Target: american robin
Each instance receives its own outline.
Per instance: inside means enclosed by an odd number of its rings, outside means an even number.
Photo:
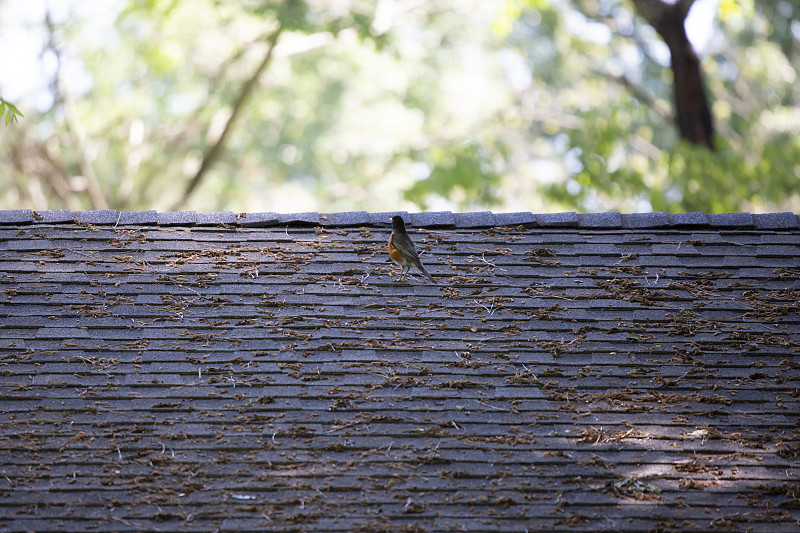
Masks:
[[[401,279],[410,269],[413,266],[419,269],[425,276],[429,280],[434,284],[438,283],[434,279],[423,266],[416,251],[413,243],[407,233],[402,217],[398,215],[391,218],[393,229],[388,242],[388,248],[391,259],[401,267]]]

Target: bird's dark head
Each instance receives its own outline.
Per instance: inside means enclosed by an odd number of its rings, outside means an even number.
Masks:
[[[394,215],[391,219],[394,231],[405,231],[405,226],[404,221],[402,217],[398,215]]]

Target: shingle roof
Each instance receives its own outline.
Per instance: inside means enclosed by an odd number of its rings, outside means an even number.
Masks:
[[[400,282],[385,253],[389,214],[81,212],[0,211],[0,531],[538,531],[797,531],[800,526],[800,327],[800,227],[796,214],[632,214],[430,213],[406,215],[409,230],[438,286],[417,277]]]

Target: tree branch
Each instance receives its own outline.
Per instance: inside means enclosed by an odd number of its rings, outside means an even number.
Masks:
[[[76,105],[63,82],[63,76],[61,54],[55,40],[55,26],[52,20],[49,9],[45,16],[45,22],[48,32],[48,41],[45,48],[52,51],[56,58],[56,73],[54,81],[55,91],[63,105],[67,126],[75,137],[79,155],[79,165],[83,176],[86,180],[87,186],[86,191],[93,209],[108,209],[108,203],[96,177],[93,167],[87,156],[86,136],[79,119]]]
[[[651,109],[665,120],[669,121],[673,120],[670,109],[665,109],[664,105],[659,104],[659,101],[654,98],[624,75],[618,75],[607,72],[597,71],[601,75],[627,89],[635,99]]]
[[[268,39],[268,49],[264,57],[251,76],[242,86],[231,113],[219,137],[214,144],[208,147],[203,156],[200,168],[190,181],[180,200],[174,205],[173,209],[178,210],[183,207],[209,170],[216,162],[223,153],[227,139],[248,98],[255,88],[259,77],[269,64],[272,58],[277,42],[282,30],[282,26],[279,21],[277,28]]]

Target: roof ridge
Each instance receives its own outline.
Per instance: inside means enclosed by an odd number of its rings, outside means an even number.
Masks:
[[[283,225],[358,226],[388,226],[390,217],[397,214],[404,215],[411,227],[440,227],[468,229],[502,226],[518,226],[550,228],[561,227],[576,227],[598,229],[638,229],[684,227],[701,227],[777,230],[792,230],[800,228],[800,215],[789,212],[754,214],[746,212],[711,214],[696,212],[670,214],[665,212],[643,213],[598,212],[581,214],[574,212],[551,213],[513,212],[496,213],[489,211],[455,213],[448,211],[413,213],[401,212],[374,212],[358,211],[327,213],[310,212],[292,213],[261,212],[236,214],[230,211],[201,213],[193,211],[159,212],[154,210],[138,211],[118,211],[113,209],[80,211],[60,210],[35,211],[28,209],[0,210],[0,225],[80,223],[96,225],[128,226],[136,225],[169,226],[211,226],[228,225],[242,227],[263,227]]]

